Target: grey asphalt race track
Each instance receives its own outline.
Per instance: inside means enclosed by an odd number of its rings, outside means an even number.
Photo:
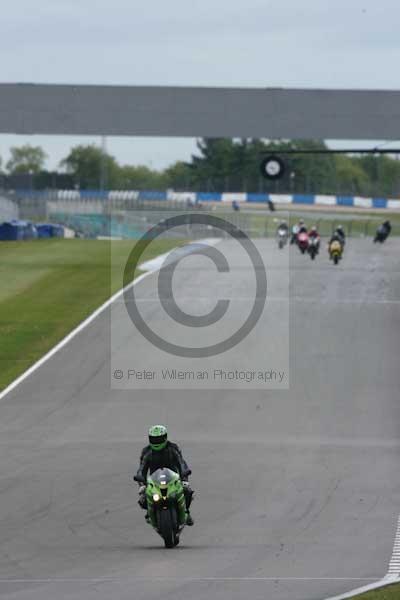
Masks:
[[[110,600],[173,600],[318,600],[358,587],[386,575],[400,506],[399,463],[400,241],[391,238],[384,246],[375,246],[369,241],[350,241],[342,264],[334,267],[324,254],[314,262],[292,251],[290,287],[290,390],[264,391],[117,391],[110,387],[110,316],[107,310],[46,364],[0,402],[0,600]],[[147,526],[136,502],[136,489],[131,480],[148,425],[165,419],[193,467],[193,484],[198,494],[193,507],[196,526],[183,532],[180,548],[165,551],[160,538]],[[195,274],[203,294],[211,293],[212,279],[201,270],[181,270],[177,293],[186,296]],[[132,355],[149,351],[138,333],[130,332],[123,344]],[[259,250],[278,266],[283,257],[271,241],[260,241]],[[149,324],[161,319],[160,314],[151,303],[145,309]],[[153,274],[136,287],[145,295],[152,284]],[[231,246],[224,242],[218,247],[229,255]],[[115,308],[124,320],[124,305]],[[260,340],[265,333],[260,326],[257,331]]]

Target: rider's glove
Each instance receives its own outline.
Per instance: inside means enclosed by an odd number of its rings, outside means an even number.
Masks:
[[[146,482],[145,481],[144,477],[136,474],[133,478],[133,480],[137,482],[142,484]]]

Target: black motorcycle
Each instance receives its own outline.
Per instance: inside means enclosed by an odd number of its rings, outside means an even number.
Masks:
[[[320,242],[320,237],[312,236],[309,239],[308,253],[309,253],[311,260],[314,260],[316,256],[319,252]]]
[[[383,223],[385,224],[380,225],[377,230],[375,235],[374,242],[375,243],[379,242],[380,243],[384,243],[389,235],[391,230],[391,225],[387,223]]]

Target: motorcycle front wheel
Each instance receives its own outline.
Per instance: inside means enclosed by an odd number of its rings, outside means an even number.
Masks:
[[[176,528],[177,518],[175,507],[171,507],[167,510],[161,510],[159,513],[159,530],[164,542],[166,548],[173,548],[179,543],[179,539],[176,532]]]

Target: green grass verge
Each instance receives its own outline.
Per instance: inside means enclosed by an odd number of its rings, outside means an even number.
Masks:
[[[133,245],[131,241],[112,242],[112,251],[110,241],[74,240],[40,240],[20,242],[0,242],[0,391],[34,363],[121,287],[123,270]],[[160,254],[183,242],[165,239],[152,242],[140,262]],[[133,279],[133,272],[128,276]]]
[[[386,587],[371,591],[364,594],[358,595],[351,599],[353,600],[400,600],[400,584],[393,584]]]
[[[344,215],[325,213],[314,213],[309,212],[302,215],[307,225],[310,226],[316,224],[321,235],[325,237],[330,236],[337,225],[342,225],[348,237],[373,237],[379,224],[385,220],[381,215],[373,214],[357,215],[348,213]],[[254,237],[274,237],[280,219],[286,219],[291,226],[298,222],[299,215],[278,212],[262,215],[253,210],[252,212],[243,210],[239,213],[230,213],[216,212],[215,214],[223,216],[240,228],[242,228]],[[400,214],[389,214],[384,216],[392,222],[392,235],[400,235]]]

